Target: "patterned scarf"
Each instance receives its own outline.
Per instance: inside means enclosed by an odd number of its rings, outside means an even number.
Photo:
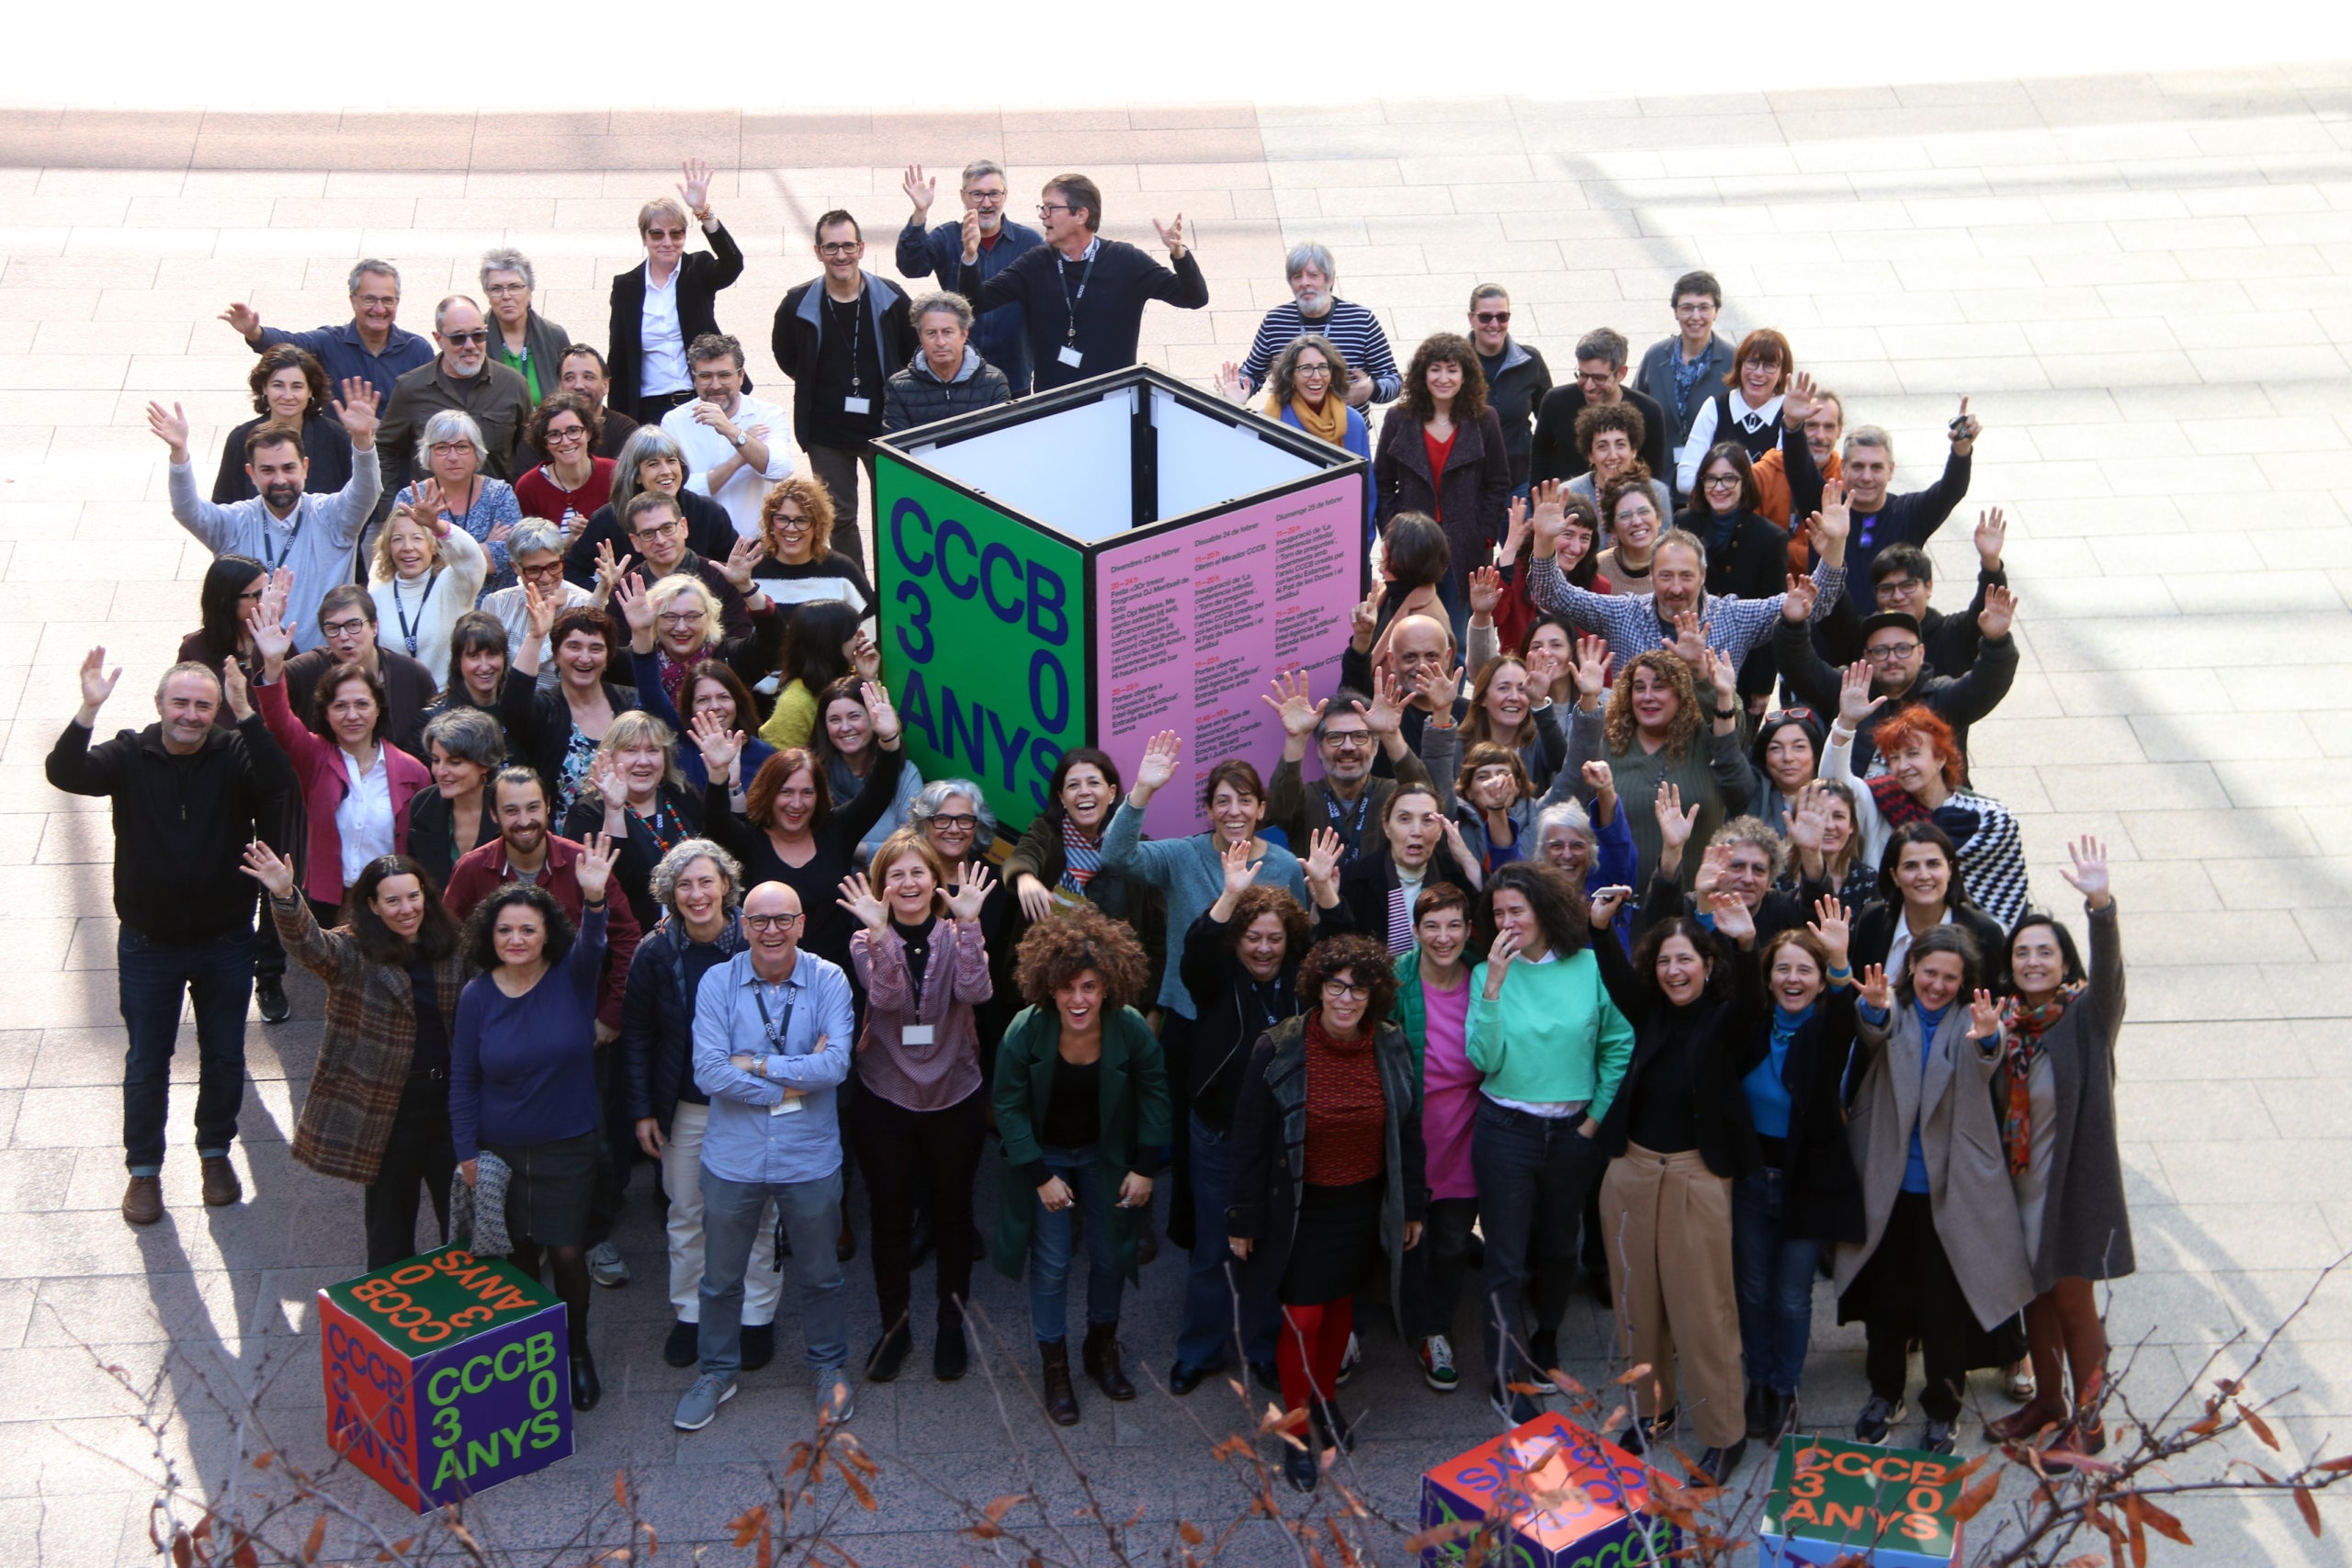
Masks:
[[[673,658],[666,649],[657,649],[657,665],[664,693],[674,709],[684,713],[682,694],[690,666]]]
[[[1915,822],[1929,821],[1932,815],[1928,808],[1901,787],[1891,774],[1883,773],[1871,776],[1865,781],[1883,817],[1891,829]]]
[[[2085,987],[2078,982],[2063,987],[2050,1001],[2033,1007],[2018,1000],[2007,1021],[2005,1065],[2007,1077],[2007,1094],[2002,1120],[2002,1132],[2008,1167],[2013,1176],[2029,1170],[2031,1159],[2030,1083],[2033,1066],[2041,1055],[2043,1035],[2063,1015],[2072,999]]]
[[[1083,897],[1091,880],[1100,871],[1102,863],[1099,836],[1090,839],[1072,818],[1065,815],[1061,823],[1062,844],[1065,855],[1065,869],[1057,886]]]

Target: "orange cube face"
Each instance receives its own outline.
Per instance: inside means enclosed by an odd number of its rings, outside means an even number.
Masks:
[[[1679,1530],[1671,1522],[1650,1511],[1645,1468],[1635,1457],[1556,1413],[1548,1413],[1424,1473],[1419,1517],[1423,1529],[1458,1523],[1498,1520],[1514,1554],[1525,1554],[1529,1568],[1615,1568],[1646,1560],[1643,1540],[1661,1559],[1679,1545]],[[1422,1557],[1430,1568],[1447,1568],[1466,1555],[1468,1534],[1427,1547]]]

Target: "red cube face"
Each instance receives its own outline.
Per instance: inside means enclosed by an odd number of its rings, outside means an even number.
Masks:
[[[1680,1544],[1677,1526],[1650,1510],[1645,1469],[1639,1459],[1555,1413],[1548,1413],[1424,1473],[1419,1519],[1424,1529],[1459,1521],[1498,1520],[1508,1536],[1508,1552],[1529,1568],[1611,1568],[1651,1560],[1645,1549],[1661,1562]],[[1467,1537],[1434,1544],[1423,1551],[1428,1568],[1447,1568],[1466,1555]]]

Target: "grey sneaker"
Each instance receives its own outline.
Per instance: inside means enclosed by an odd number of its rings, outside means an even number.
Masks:
[[[610,1288],[624,1287],[631,1278],[627,1264],[612,1242],[608,1240],[599,1244],[588,1252],[586,1261],[591,1278],[599,1285]]]
[[[854,1390],[848,1381],[844,1371],[838,1370],[831,1373],[820,1375],[816,1409],[820,1424],[836,1426],[844,1424],[854,1416],[855,1408]]]
[[[680,1431],[696,1431],[707,1427],[714,1419],[719,1406],[736,1394],[739,1386],[733,1378],[722,1378],[716,1374],[706,1373],[699,1375],[682,1398],[673,1416],[673,1427]]]

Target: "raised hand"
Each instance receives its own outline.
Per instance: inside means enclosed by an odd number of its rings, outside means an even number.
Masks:
[[[593,776],[594,785],[609,813],[626,808],[628,798],[628,786],[616,764],[608,756],[597,765]]]
[[[881,659],[879,649],[872,637],[862,629],[852,638],[848,655],[854,670],[864,682],[874,682],[880,681]]]
[[[342,397],[333,402],[334,412],[356,450],[370,450],[379,423],[379,397],[374,388],[362,378],[345,378],[342,387]]]
[[[1865,967],[1860,977],[1860,988],[1863,1004],[1883,1014],[1889,1011],[1892,997],[1891,988],[1883,964],[1872,964]]]
[[[232,717],[240,722],[252,716],[254,710],[251,703],[249,684],[243,668],[233,656],[223,661],[221,671],[223,696]]]
[[[557,601],[553,596],[543,592],[536,582],[525,580],[526,622],[532,650],[540,648],[550,635],[558,612]]]
[[[1695,899],[1702,905],[1713,897],[1730,869],[1730,847],[1720,839],[1709,843],[1703,851],[1700,866],[1693,879],[1692,891]]]
[[[256,650],[264,660],[265,681],[274,682],[291,649],[293,639],[291,628],[273,609],[266,594],[265,604],[248,615],[247,627]]]
[[[961,220],[960,229],[961,260],[967,265],[978,263],[981,236],[979,219],[977,210],[967,210]]]
[[[1309,852],[1302,863],[1304,877],[1310,889],[1334,889],[1344,846],[1341,838],[1336,830],[1327,827],[1314,831],[1310,836]]]
[[[2006,542],[2007,521],[2002,508],[1996,506],[1982,512],[1973,535],[1973,542],[1983,570],[1989,571],[2000,569]]]
[[[1384,603],[1386,590],[1385,579],[1375,579],[1371,592],[1351,610],[1351,645],[1360,653],[1370,653],[1379,628],[1379,612]]]
[[[1182,745],[1182,739],[1174,730],[1162,730],[1148,740],[1137,765],[1135,784],[1131,794],[1140,797],[1136,802],[1139,807],[1147,802],[1152,794],[1170,782],[1174,776]]]
[[[1473,617],[1485,617],[1490,620],[1500,604],[1504,589],[1501,574],[1494,566],[1487,565],[1473,570],[1468,581],[1468,602]]]
[[[1475,883],[1478,879],[1480,869],[1477,858],[1470,851],[1463,835],[1460,823],[1450,816],[1442,819],[1442,830],[1447,849],[1457,864],[1468,874]]]
[[[1220,852],[1220,865],[1225,894],[1229,897],[1237,897],[1253,883],[1263,858],[1253,862],[1250,858],[1251,844],[1249,840],[1225,847]]]
[[[862,702],[867,712],[872,731],[877,742],[886,750],[896,750],[901,732],[900,721],[887,689],[877,681],[868,680],[862,684],[860,694]]]
[[[1528,673],[1532,693],[1548,698],[1566,668],[1569,656],[1562,651],[1544,646],[1530,648],[1521,658]]]
[[[1498,564],[1507,566],[1515,561],[1532,532],[1532,510],[1526,497],[1514,496],[1510,501],[1507,513],[1506,534],[1497,558]]]
[[[1461,689],[1464,671],[1459,665],[1449,671],[1438,666],[1427,666],[1419,671],[1416,682],[1416,694],[1429,712],[1448,723],[1452,722],[1453,705]]]
[[[416,481],[411,491],[411,498],[405,508],[408,514],[421,525],[431,527],[446,509],[446,501],[441,488],[436,479],[427,477]]]
[[[1827,822],[1826,806],[1817,784],[1809,783],[1801,789],[1793,801],[1789,814],[1787,836],[1791,844],[1798,850],[1816,854],[1820,852]]]
[[[1565,499],[1570,492],[1558,480],[1547,479],[1535,484],[1531,493],[1532,508],[1530,522],[1533,541],[1533,554],[1540,558],[1549,558],[1556,553],[1557,544],[1566,528]]]
[[[682,199],[699,222],[707,222],[709,211],[709,189],[712,179],[712,169],[707,161],[698,158],[688,158],[682,163],[682,183],[676,187]]]
[[[726,779],[746,739],[742,732],[730,730],[726,721],[714,712],[706,711],[693,716],[691,738],[703,756],[707,777],[714,781]]]
[[[1700,667],[1713,690],[1717,717],[1727,717],[1736,714],[1739,705],[1737,690],[1738,665],[1725,654],[1720,655],[1711,648],[1703,649]]]
[[[1809,526],[1814,547],[1826,558],[1842,563],[1844,546],[1851,529],[1851,513],[1843,479],[1830,479],[1825,484],[1821,507],[1810,518]]]
[[[841,880],[839,886],[841,896],[835,902],[872,933],[880,934],[888,923],[888,911],[883,901],[874,891],[866,875],[861,873],[854,873]]]
[[[1850,927],[1842,900],[1834,896],[1826,896],[1815,900],[1814,919],[1808,922],[1808,929],[1821,943],[1828,959],[1827,968],[1834,971],[1847,968],[1849,960]]]
[[[618,851],[610,837],[600,831],[582,842],[581,857],[574,863],[576,881],[584,903],[594,904],[604,900],[612,869],[618,856]]]
[[[2011,630],[2018,603],[2017,595],[2008,587],[1995,585],[1986,589],[1984,604],[1977,618],[1979,629],[1986,639],[1996,640],[2007,637]]]
[[[1023,873],[1016,882],[1016,897],[1024,918],[1033,923],[1044,920],[1053,913],[1055,903],[1052,892],[1041,879],[1030,874]]]
[[[1701,670],[1708,647],[1707,635],[1710,628],[1708,624],[1702,622],[1696,610],[1679,612],[1674,617],[1674,637],[1668,645],[1695,673]]]
[[[625,579],[615,584],[611,601],[620,608],[635,641],[643,641],[650,645],[655,628],[656,617],[649,589],[634,579]]]
[[[243,852],[242,870],[254,878],[274,897],[282,899],[291,897],[296,885],[293,866],[276,853],[268,844],[255,838],[246,845]]]
[[[995,883],[985,863],[972,859],[956,867],[956,884],[954,893],[944,893],[943,897],[951,917],[963,922],[978,920],[983,906]]]
[[[2112,899],[2107,846],[2092,835],[2085,835],[2068,846],[2073,869],[2060,868],[2060,876],[2085,897],[2087,904],[2093,909],[2105,908]]]
[[[1619,912],[1632,895],[1632,888],[1620,885],[1612,885],[1596,890],[1592,895],[1589,907],[1589,919],[1592,929],[1597,931],[1606,931],[1613,924]]]
[[[1807,372],[1797,372],[1783,395],[1782,418],[1787,428],[1800,430],[1819,402],[1815,378]]]
[[[1742,898],[1735,893],[1720,892],[1710,896],[1709,908],[1716,932],[1730,939],[1742,949],[1752,945],[1756,933],[1752,914]]]
[[[97,646],[86,654],[80,667],[79,679],[83,710],[92,716],[108,700],[122,672],[119,666],[110,672],[105,669],[105,649]]]
[[[1183,231],[1183,215],[1179,211],[1170,223],[1163,224],[1154,218],[1153,225],[1171,259],[1181,259],[1186,251]]]
[[[768,554],[765,538],[755,537],[739,537],[722,568],[723,573],[730,584],[740,592],[747,596],[754,591],[752,570]]]
[[[262,321],[257,312],[248,303],[233,302],[219,317],[242,337],[250,340],[257,336],[262,329]]]
[[[2002,1008],[1989,989],[1978,988],[1973,995],[1970,1007],[1970,1026],[1966,1034],[1970,1040],[1983,1042],[1996,1041],[2003,1032]]]
[[[1871,694],[1871,673],[1868,660],[1859,660],[1845,668],[1841,676],[1838,714],[1839,722],[1849,730],[1854,730],[1888,700],[1883,696],[1872,697]]]
[[[921,223],[934,202],[936,195],[936,179],[926,176],[922,164],[916,164],[907,167],[902,183],[902,189],[910,199],[913,211],[912,222]]]
[[[1363,712],[1367,727],[1376,738],[1384,742],[1400,731],[1406,698],[1401,682],[1392,671],[1375,672],[1374,700]]]
[[[1973,448],[1973,442],[1981,434],[1982,425],[1969,412],[1969,398],[1963,394],[1960,399],[1959,412],[1950,427],[1949,436],[1954,451],[1966,456]]]
[[[1654,804],[1654,810],[1663,847],[1679,854],[1691,838],[1702,806],[1694,803],[1686,812],[1682,806],[1679,787],[1669,780],[1661,782]]]
[[[609,595],[615,586],[628,574],[634,563],[633,556],[622,553],[616,558],[612,542],[607,539],[599,541],[596,547],[595,574],[601,591]]]
[[[1595,760],[1584,762],[1579,772],[1588,789],[1591,791],[1599,808],[1595,815],[1596,821],[1603,825],[1613,819],[1617,793],[1611,767],[1607,761]]]
[[[1213,378],[1214,388],[1220,396],[1232,402],[1238,403],[1245,402],[1250,392],[1250,387],[1238,362],[1225,361]]]
[[[1319,703],[1310,701],[1308,672],[1303,669],[1280,672],[1271,682],[1272,691],[1261,698],[1276,712],[1286,736],[1299,739],[1311,735],[1329,705],[1329,699]]]
[[[1792,625],[1803,625],[1811,620],[1818,600],[1818,586],[1810,575],[1792,575],[1787,576],[1781,607],[1782,618]]]
[[[151,400],[147,408],[147,421],[152,433],[167,446],[172,462],[175,465],[190,462],[188,448],[190,426],[183,406],[175,402],[168,411],[159,402]]]
[[[1606,638],[1600,636],[1579,634],[1575,642],[1575,660],[1571,673],[1580,698],[1596,698],[1607,690],[1610,683],[1611,649]]]

